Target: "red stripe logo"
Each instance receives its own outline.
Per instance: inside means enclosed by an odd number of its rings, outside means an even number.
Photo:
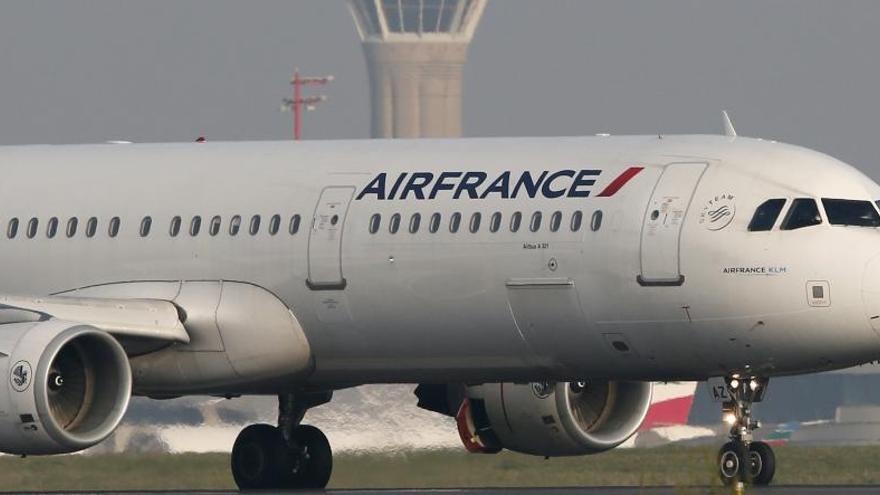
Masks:
[[[598,197],[610,197],[615,194],[626,184],[640,172],[645,168],[643,167],[630,167],[610,183],[602,192],[598,194]]]

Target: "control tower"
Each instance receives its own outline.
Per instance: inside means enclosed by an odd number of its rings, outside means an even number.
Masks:
[[[370,76],[372,117],[371,121],[372,137],[377,138],[458,137],[462,131],[462,75],[469,45],[486,5],[486,0],[347,0],[361,38]]]

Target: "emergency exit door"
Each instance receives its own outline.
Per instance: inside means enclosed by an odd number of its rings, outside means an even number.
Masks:
[[[707,166],[707,163],[674,163],[666,166],[654,190],[646,211],[642,229],[640,250],[641,272],[637,281],[644,286],[678,286],[683,284],[684,278],[680,266],[680,242],[682,229],[695,190]]]
[[[341,257],[343,228],[346,216],[355,188],[351,187],[329,187],[323,190],[315,210],[309,235],[308,254],[308,271],[307,286],[313,290],[340,290],[345,288],[346,284],[342,269]]]

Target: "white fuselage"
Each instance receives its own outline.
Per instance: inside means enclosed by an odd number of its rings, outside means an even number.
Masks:
[[[785,145],[740,138],[687,136],[341,142],[13,147],[0,150],[0,226],[19,218],[17,236],[0,240],[3,269],[0,292],[43,295],[106,284],[142,281],[220,280],[249,282],[276,294],[292,311],[307,336],[315,364],[307,382],[335,386],[376,382],[481,382],[599,377],[642,380],[702,379],[744,370],[767,376],[845,367],[880,357],[880,272],[880,232],[875,228],[830,225],[823,209],[821,225],[782,231],[778,226],[794,198],[837,198],[870,201],[880,199],[880,187],[856,170],[825,155]],[[772,230],[752,233],[747,228],[757,207],[772,197],[788,200]],[[513,190],[525,173],[537,180],[545,172],[551,186]],[[110,238],[107,229],[112,217],[120,218],[120,233]],[[78,231],[69,239],[65,230],[70,217],[78,218]],[[49,239],[46,230],[52,217],[59,218],[57,233]],[[34,239],[26,236],[31,217],[40,220]],[[84,235],[90,217],[98,218],[94,237]],[[182,217],[179,235],[169,234],[173,217]],[[511,232],[511,218],[518,212],[523,216],[518,231]],[[241,216],[240,232],[230,235],[230,220]],[[194,215],[201,219],[198,235],[188,233]],[[461,213],[459,231],[450,233],[450,219]],[[139,235],[144,216],[151,217],[150,233]],[[301,216],[299,231],[288,232],[292,216]],[[273,215],[281,216],[279,232],[270,234]],[[259,231],[249,233],[252,216],[260,215]],[[541,212],[541,226],[531,231],[533,213]],[[393,215],[400,214],[399,231],[390,233]],[[581,226],[571,229],[574,212],[582,212]],[[440,214],[439,229],[431,233],[431,216]],[[559,229],[550,229],[556,211],[562,213]],[[410,233],[413,214],[420,214],[419,228]],[[473,214],[480,213],[480,227],[471,232]],[[210,232],[214,216],[220,216],[219,233]],[[499,228],[493,233],[492,217],[500,212]],[[371,220],[379,214],[378,230],[371,234]]]

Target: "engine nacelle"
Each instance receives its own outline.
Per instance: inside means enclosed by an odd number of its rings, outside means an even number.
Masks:
[[[13,454],[55,454],[79,451],[101,442],[114,431],[125,413],[130,399],[132,380],[128,359],[121,345],[110,335],[93,327],[58,320],[5,324],[0,333],[0,370],[5,370],[7,379],[0,383],[0,451]]]
[[[504,448],[517,452],[548,457],[592,454],[612,449],[625,441],[639,429],[649,409],[652,395],[652,383],[644,382],[585,381],[581,382],[538,383],[524,384],[498,383],[468,387],[467,396],[457,416],[459,432],[468,451],[492,453]]]

